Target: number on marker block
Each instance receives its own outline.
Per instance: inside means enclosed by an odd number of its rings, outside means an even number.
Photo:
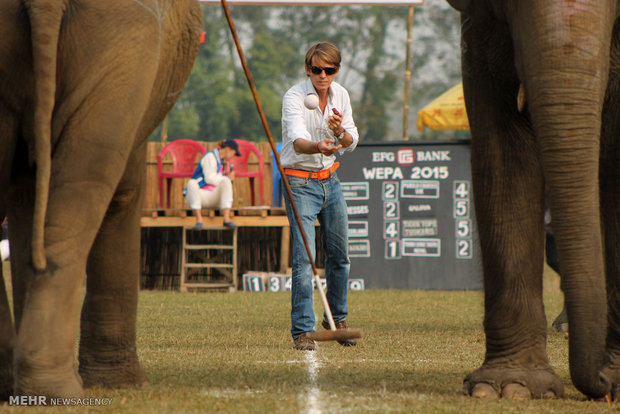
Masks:
[[[274,275],[269,277],[268,282],[268,290],[271,292],[279,292],[290,291],[292,285],[291,276],[283,275]]]
[[[270,276],[268,280],[268,290],[271,292],[277,292],[281,290],[282,289],[281,284],[281,278],[277,276]]]
[[[360,291],[365,289],[364,284],[364,279],[359,278],[361,279],[349,279],[348,284],[348,286],[349,290],[356,291]]]
[[[456,222],[456,236],[459,238],[470,237],[471,235],[471,220],[467,219],[457,219]]]
[[[401,257],[401,253],[400,240],[394,239],[390,239],[392,240],[386,240],[385,245],[385,259],[400,259]]]
[[[386,200],[396,200],[398,197],[398,183],[396,182],[385,182],[382,184],[383,192],[383,199]]]
[[[457,248],[456,257],[460,259],[471,259],[472,257],[472,244],[471,239],[457,239],[456,244],[457,242]]]
[[[400,233],[399,230],[399,221],[384,221],[384,236],[383,234],[384,239],[393,239],[398,238]]]
[[[454,217],[457,218],[465,218],[469,217],[469,200],[465,200],[457,199],[459,200],[455,200],[454,207]]]
[[[469,182],[467,181],[455,181],[454,184],[454,198],[468,199],[470,191],[469,186]]]
[[[263,279],[260,275],[250,274],[243,274],[243,287],[244,291],[257,292],[265,292],[265,287]]]

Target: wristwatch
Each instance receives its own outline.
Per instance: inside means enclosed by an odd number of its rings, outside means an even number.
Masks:
[[[343,131],[340,135],[336,136],[336,139],[339,141],[344,137],[346,130],[343,129]]]

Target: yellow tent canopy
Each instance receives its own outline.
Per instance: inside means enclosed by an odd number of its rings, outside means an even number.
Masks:
[[[435,130],[469,130],[469,124],[465,106],[462,83],[451,88],[438,97],[418,112],[417,127],[418,131],[423,131],[425,126]]]

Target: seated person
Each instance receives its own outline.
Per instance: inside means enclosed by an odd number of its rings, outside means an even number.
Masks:
[[[196,218],[195,228],[203,228],[201,209],[205,208],[220,209],[223,215],[224,221],[223,225],[227,227],[237,227],[230,219],[230,212],[233,202],[233,193],[232,180],[235,173],[231,171],[227,176],[225,165],[236,156],[241,156],[237,143],[232,138],[219,142],[215,149],[206,153],[200,161],[192,177],[188,182],[184,193],[187,205],[193,210]]]

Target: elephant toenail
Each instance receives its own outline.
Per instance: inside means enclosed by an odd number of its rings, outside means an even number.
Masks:
[[[495,399],[499,398],[499,394],[490,384],[484,383],[477,383],[474,387],[471,393],[472,397],[478,398],[491,399]]]
[[[502,397],[507,399],[516,400],[527,400],[532,398],[530,390],[524,386],[520,384],[516,383],[512,383],[506,385],[502,390]]]

